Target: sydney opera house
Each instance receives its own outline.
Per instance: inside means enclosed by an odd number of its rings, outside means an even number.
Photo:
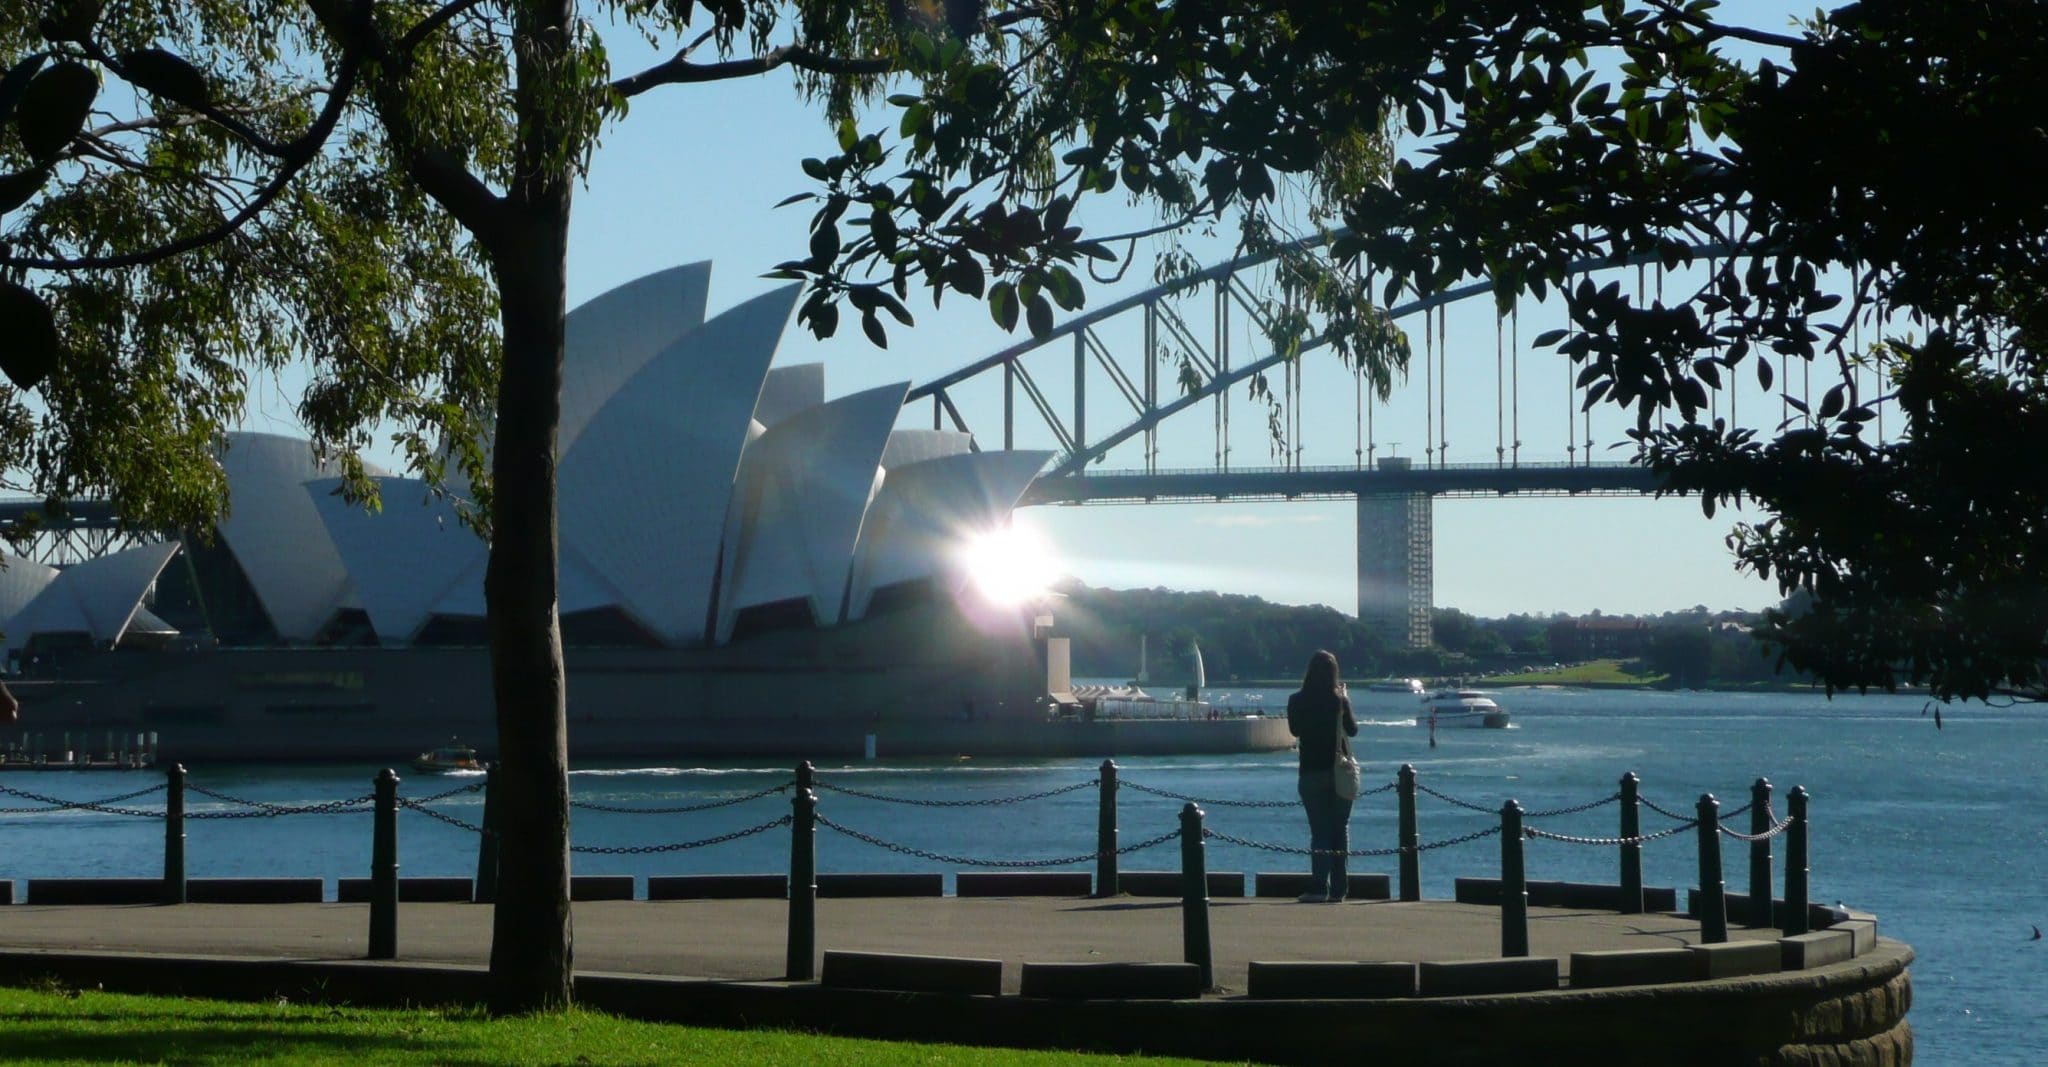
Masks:
[[[896,428],[908,382],[828,398],[822,365],[769,366],[799,293],[784,287],[707,318],[708,263],[649,275],[597,297],[570,313],[559,441],[560,615],[568,665],[571,748],[574,757],[894,754],[1059,751],[1073,746],[1048,739],[1046,643],[1029,608],[988,605],[974,597],[956,560],[963,541],[1001,526],[1049,454],[976,450],[966,434]],[[232,506],[213,539],[169,538],[58,570],[11,556],[0,576],[0,622],[29,727],[46,733],[155,732],[166,758],[393,758],[455,737],[487,749],[494,730],[483,626],[485,544],[421,481],[380,473],[381,512],[347,502],[303,439],[233,434],[223,455]]]

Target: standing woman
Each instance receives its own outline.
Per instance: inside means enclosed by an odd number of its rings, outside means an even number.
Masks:
[[[1348,821],[1353,801],[1336,793],[1333,769],[1337,749],[1336,734],[1340,727],[1347,736],[1356,736],[1358,728],[1332,652],[1318,650],[1309,661],[1301,689],[1288,698],[1289,731],[1299,739],[1299,791],[1311,831],[1312,873],[1310,888],[1297,899],[1303,903],[1342,902],[1347,890]]]

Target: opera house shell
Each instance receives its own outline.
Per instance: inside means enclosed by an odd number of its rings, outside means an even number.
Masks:
[[[571,756],[585,758],[1059,751],[1044,744],[1046,666],[1028,609],[993,610],[970,594],[955,559],[963,539],[1002,524],[1050,454],[977,450],[966,434],[896,429],[908,382],[828,398],[822,365],[770,366],[799,290],[782,287],[707,318],[708,263],[643,276],[570,312],[559,439],[560,615],[568,665]],[[155,732],[164,758],[396,758],[455,737],[488,750],[494,731],[484,624],[484,542],[459,522],[450,499],[417,480],[380,473],[381,511],[349,503],[303,439],[238,432],[222,454],[232,506],[211,539],[185,535],[58,570],[11,556],[0,576],[0,619],[27,727],[48,732]]]

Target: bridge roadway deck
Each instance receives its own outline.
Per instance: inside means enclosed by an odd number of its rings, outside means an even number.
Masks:
[[[817,903],[818,948],[1002,959],[1006,990],[1016,992],[1022,962],[1179,962],[1182,958],[1181,910],[1177,898],[967,898],[822,899]],[[307,960],[360,960],[367,950],[367,904],[0,906],[0,949]],[[1316,905],[1260,898],[1215,898],[1210,911],[1216,982],[1226,992],[1243,992],[1250,960],[1452,960],[1499,956],[1498,908],[1438,901],[1411,903],[1364,901]],[[768,981],[784,975],[787,903],[776,900],[582,902],[575,905],[575,957],[578,971]],[[1530,908],[1531,954],[1557,957],[1565,969],[1572,951],[1667,948],[1699,942],[1698,923],[1673,914],[1622,915],[1590,910]],[[401,904],[397,945],[401,962],[482,965],[489,959],[492,908],[475,904]],[[1778,931],[1732,929],[1731,937],[1776,939]]]

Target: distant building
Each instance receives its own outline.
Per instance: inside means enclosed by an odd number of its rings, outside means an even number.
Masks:
[[[1360,495],[1357,499],[1357,559],[1358,619],[1390,647],[1427,648],[1433,641],[1432,615],[1433,569],[1432,497],[1425,493],[1394,495]],[[1406,469],[1409,459],[1388,457],[1379,461],[1381,469]]]
[[[1547,631],[1551,655],[1557,660],[1577,660],[1601,658],[1629,658],[1642,655],[1648,648],[1651,632],[1649,624],[1639,619],[1610,617],[1588,617],[1555,621]]]

